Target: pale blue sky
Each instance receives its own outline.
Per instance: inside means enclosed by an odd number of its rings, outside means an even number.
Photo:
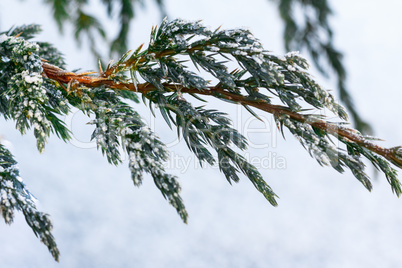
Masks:
[[[402,200],[395,198],[383,175],[375,179],[373,192],[369,193],[349,172],[342,175],[331,169],[320,167],[289,134],[286,141],[271,128],[272,118],[266,114],[267,126],[248,122],[250,116],[229,105],[212,102],[210,107],[222,107],[240,127],[246,123],[255,128],[266,128],[266,133],[250,134],[251,141],[257,144],[269,144],[267,149],[250,148],[250,157],[285,162],[284,169],[274,165],[260,171],[280,197],[278,208],[273,208],[244,177],[239,184],[230,186],[216,168],[201,169],[193,165],[186,172],[173,164],[171,171],[179,176],[182,184],[182,194],[190,216],[188,225],[183,224],[177,214],[162,197],[149,178],[139,190],[133,186],[126,163],[118,167],[110,166],[88,140],[92,129],[84,123],[89,119],[79,114],[66,119],[73,129],[75,137],[73,144],[66,144],[51,137],[44,154],[37,153],[33,136],[29,134],[21,137],[12,123],[1,120],[0,134],[13,143],[13,152],[19,162],[21,174],[29,188],[40,201],[39,207],[51,215],[54,223],[54,235],[61,251],[60,264],[55,263],[45,247],[37,240],[20,214],[10,227],[0,222],[0,267],[243,267],[398,267],[402,261]],[[348,73],[348,85],[362,115],[371,122],[378,136],[386,140],[383,144],[393,146],[402,144],[402,126],[397,118],[402,114],[400,76],[402,57],[399,52],[402,42],[400,11],[402,7],[402,1],[355,1],[339,0],[330,2],[336,14],[330,21],[334,28],[336,45],[344,52]],[[264,43],[265,47],[279,54],[284,53],[281,42],[281,25],[271,2],[264,0],[242,1],[199,1],[165,0],[170,18],[200,19],[212,27],[247,27]],[[39,40],[51,42],[65,54],[70,69],[92,69],[93,59],[86,49],[79,50],[69,35],[60,36],[53,22],[49,17],[49,9],[38,0],[0,2],[0,29],[4,30],[13,25],[36,22],[43,25],[44,31]],[[159,22],[159,13],[151,0],[147,8],[142,11],[133,25],[131,44],[134,48],[147,40],[151,27]],[[174,141],[175,134],[158,118],[155,122],[143,104],[135,107],[166,142]],[[177,159],[194,163],[184,144],[180,143],[171,147]],[[313,70],[314,76],[327,88],[335,88],[333,81],[324,79]]]

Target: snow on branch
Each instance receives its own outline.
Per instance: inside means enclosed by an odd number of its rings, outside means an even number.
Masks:
[[[20,36],[14,35],[16,31],[0,34],[0,111],[6,119],[15,120],[17,129],[24,133],[33,127],[39,151],[43,151],[47,137],[53,132],[66,142],[70,138],[69,131],[57,115],[67,114],[72,106],[96,117],[90,123],[95,126],[92,138],[110,163],[116,165],[121,163],[120,146],[128,156],[128,164],[133,182],[137,187],[141,184],[144,172],[151,175],[157,187],[186,223],[188,215],[180,195],[181,188],[176,177],[165,172],[164,163],[169,158],[166,146],[144,122],[141,117],[127,101],[139,102],[139,96],[148,104],[153,114],[156,108],[170,127],[175,128],[201,164],[218,165],[220,170],[230,183],[240,181],[239,173],[243,174],[272,205],[277,205],[277,196],[263,178],[258,169],[246,160],[242,153],[247,147],[247,139],[233,128],[231,120],[222,111],[195,106],[185,98],[188,94],[202,100],[201,96],[210,96],[229,103],[241,105],[256,117],[255,109],[272,114],[280,132],[289,131],[320,165],[330,166],[339,172],[349,169],[358,180],[370,191],[372,186],[363,161],[367,160],[385,175],[394,193],[399,196],[402,192],[395,167],[402,168],[402,147],[384,148],[352,128],[345,127],[347,114],[330,93],[315,82],[307,71],[308,65],[305,59],[296,52],[291,52],[283,56],[277,56],[265,49],[249,30],[240,29],[226,30],[219,29],[211,30],[198,22],[179,20],[168,21],[164,20],[160,26],[152,29],[149,43],[125,54],[115,63],[111,62],[106,68],[99,66],[99,72],[77,73],[64,70],[61,54],[48,44],[42,43],[35,44],[27,40],[31,37],[34,26],[24,26],[19,29]],[[338,118],[338,122],[330,122],[323,116],[318,116],[316,111],[328,110]],[[331,137],[339,141],[340,147],[336,146]],[[205,73],[213,77],[215,82],[205,77]],[[4,157],[8,152],[2,151]]]

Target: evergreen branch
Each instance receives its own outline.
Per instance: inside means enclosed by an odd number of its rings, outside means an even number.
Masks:
[[[305,59],[293,51],[280,58],[265,50],[260,42],[247,30],[240,29],[211,31],[200,23],[180,20],[169,21],[164,20],[160,26],[152,29],[150,43],[146,49],[141,46],[133,52],[129,51],[114,64],[110,63],[103,72],[101,64],[98,76],[93,72],[79,73],[69,72],[53,64],[58,61],[57,52],[49,50],[51,62],[41,59],[39,55],[47,55],[42,47],[17,36],[0,35],[0,110],[5,118],[15,120],[17,128],[23,133],[33,125],[39,151],[43,151],[47,136],[54,132],[65,141],[69,139],[69,131],[58,118],[57,114],[67,114],[71,105],[86,113],[95,115],[95,119],[89,123],[96,125],[92,137],[109,162],[116,165],[121,163],[119,147],[123,148],[129,158],[129,167],[134,184],[138,187],[142,182],[144,172],[151,175],[157,187],[186,223],[187,213],[180,195],[180,186],[175,176],[166,173],[162,163],[169,157],[166,147],[124,100],[137,100],[136,94],[149,101],[151,112],[156,106],[170,127],[175,126],[191,150],[202,163],[214,164],[216,159],[210,151],[211,147],[216,152],[219,168],[230,183],[239,181],[239,172],[244,174],[272,205],[276,205],[276,195],[262,177],[259,171],[234,149],[245,150],[247,146],[246,139],[231,126],[231,122],[223,112],[193,106],[184,98],[185,94],[197,97],[210,96],[229,103],[240,104],[256,116],[251,107],[272,114],[281,132],[287,128],[319,164],[331,166],[340,173],[349,168],[354,176],[370,191],[372,186],[361,159],[366,158],[378,169],[384,172],[393,192],[398,196],[402,193],[401,185],[391,164],[402,169],[402,147],[384,148],[372,142],[372,138],[364,136],[354,129],[344,127],[345,121],[335,123],[327,121],[325,117],[306,113],[306,109],[329,110],[341,120],[347,120],[347,114],[330,93],[319,86],[307,72],[308,65]],[[218,81],[214,84],[189,68],[204,70]],[[332,143],[330,136],[336,137],[347,149],[339,148]],[[231,72],[226,61],[238,64]]]
[[[356,129],[369,134],[373,132],[370,124],[361,117],[345,84],[346,78],[346,71],[342,61],[343,54],[333,46],[333,36],[332,29],[329,23],[329,18],[332,12],[327,0],[312,1],[300,0],[278,0],[278,9],[281,17],[285,25],[283,34],[286,51],[306,49],[312,58],[315,65],[322,74],[328,76],[328,71],[323,66],[322,60],[326,60],[328,66],[336,73],[339,95],[341,101],[348,110]],[[102,57],[95,45],[95,37],[93,32],[98,32],[101,38],[106,39],[106,34],[101,24],[92,16],[83,12],[84,6],[88,2],[79,0],[72,1],[60,0],[45,0],[52,6],[54,17],[61,31],[64,22],[69,21],[73,23],[76,29],[76,39],[79,41],[82,30],[87,37],[90,43],[90,49],[97,59]],[[120,28],[118,35],[113,41],[111,45],[110,54],[119,53],[123,53],[127,50],[128,36],[131,21],[135,18],[138,3],[143,6],[144,0],[122,0],[118,1],[102,0],[106,8],[109,17],[113,18],[113,12],[117,1],[120,5],[119,16],[118,15]],[[163,17],[166,17],[166,12],[163,0],[155,0]],[[296,22],[296,14],[299,10],[302,13],[304,20]],[[71,3],[75,1],[75,5]]]
[[[51,232],[53,227],[52,223],[48,214],[38,211],[35,205],[35,199],[32,194],[28,191],[19,175],[19,171],[16,165],[17,163],[14,159],[13,155],[0,143],[0,212],[6,223],[11,224],[14,218],[14,210],[18,210],[22,212],[28,225],[29,225],[36,236],[39,237],[41,242],[45,244],[56,261],[59,261],[59,252],[54,238]]]
[[[189,102],[175,93],[164,101],[164,106],[159,106],[161,112],[166,109],[166,113],[173,112],[176,116],[174,123],[182,134],[190,150],[196,155],[200,162],[200,165],[204,161],[211,165],[215,164],[215,159],[206,146],[207,144],[214,149],[218,155],[219,168],[224,174],[229,183],[239,181],[238,174],[239,170],[248,177],[253,184],[266,198],[272,205],[277,206],[275,198],[277,196],[267,184],[263,181],[262,176],[256,167],[246,161],[244,157],[234,151],[231,147],[233,145],[242,150],[247,150],[247,142],[246,138],[231,127],[231,122],[224,113],[213,110],[207,110],[201,107],[194,108]],[[157,102],[155,95],[160,96],[159,91],[154,91],[146,94],[145,96],[155,102]],[[169,113],[165,118],[174,118]]]
[[[202,90],[195,88],[187,88],[180,85],[167,83],[163,85],[165,92],[176,92],[179,87],[181,93],[186,93],[210,96],[219,96],[219,98],[231,101],[237,103],[254,107],[258,109],[272,114],[276,116],[286,115],[290,118],[299,122],[308,124],[313,127],[319,129],[336,137],[340,137],[345,139],[380,155],[387,159],[400,168],[402,168],[402,160],[399,152],[393,148],[384,148],[371,142],[352,128],[345,128],[338,124],[332,123],[318,119],[311,120],[310,116],[293,111],[287,107],[279,105],[268,104],[266,100],[250,100],[248,96],[244,96],[224,90],[220,87],[208,87]],[[44,72],[48,78],[55,80],[61,83],[68,83],[73,80],[84,86],[91,88],[102,86],[102,85],[112,89],[125,90],[145,94],[159,89],[150,83],[137,84],[135,87],[133,83],[117,83],[113,80],[105,78],[100,75],[99,77],[89,76],[82,76],[75,73],[64,71],[57,67],[43,62],[43,68]]]
[[[67,114],[69,110],[66,99],[61,91],[53,85],[51,81],[41,76],[42,71],[42,62],[39,56],[42,52],[42,48],[37,44],[31,43],[21,38],[17,38],[0,34],[4,39],[0,45],[1,64],[0,67],[0,94],[3,100],[1,109],[4,113],[5,118],[15,120],[17,129],[23,134],[32,127],[34,128],[34,134],[37,140],[37,149],[43,153],[47,138],[52,131],[64,140],[70,139],[69,132],[64,123],[56,116],[62,114]],[[44,46],[53,60],[57,62],[54,51],[49,51],[48,46]],[[26,26],[29,31],[34,28],[30,26]],[[23,30],[24,26],[19,28]]]
[[[356,154],[352,157],[343,153],[341,149],[330,146],[328,135],[334,136],[342,142],[348,142],[383,157],[398,167],[402,168],[402,161],[399,150],[383,148],[372,142],[353,129],[343,127],[338,123],[328,122],[319,117],[302,113],[302,105],[300,99],[318,109],[327,108],[342,119],[348,118],[345,112],[334,100],[331,94],[321,88],[306,72],[307,64],[304,58],[295,53],[288,53],[283,59],[265,51],[257,39],[248,30],[219,30],[211,31],[199,23],[180,20],[169,22],[165,20],[160,27],[152,30],[150,43],[147,49],[141,52],[142,46],[132,53],[130,51],[114,64],[109,66],[97,76],[90,76],[68,72],[43,62],[44,75],[63,84],[74,82],[78,85],[90,88],[103,86],[116,90],[123,90],[141,93],[159,106],[166,121],[170,125],[170,120],[166,110],[168,103],[164,95],[169,92],[176,92],[179,98],[184,92],[196,95],[209,95],[225,101],[241,104],[246,107],[252,107],[273,114],[279,125],[285,125],[302,143],[317,160],[321,164],[330,165],[339,172],[343,171],[342,165],[348,167],[359,181],[363,183],[368,190],[372,187],[368,177],[364,172],[364,166]],[[186,142],[199,159],[212,163],[211,156],[203,145],[200,136],[186,136]],[[217,78],[220,82],[214,86],[195,73],[187,70],[183,60],[177,59],[179,55],[189,57],[196,67],[200,67]],[[381,170],[386,171],[386,175],[397,195],[401,194],[399,184],[394,175],[394,170],[382,165]],[[229,72],[225,64],[217,59],[217,54],[227,59],[232,58],[238,62],[240,70]],[[271,104],[271,96],[261,93],[263,88],[281,100],[286,106]],[[236,171],[233,167],[226,169],[219,166],[228,179],[238,179],[228,171]],[[362,154],[377,166],[379,161],[370,155]],[[121,73],[130,70],[131,80],[124,77]],[[139,83],[135,73],[139,73],[146,83]],[[226,163],[222,150],[218,155]],[[296,124],[299,128],[292,128]],[[216,144],[210,144],[217,148]]]
[[[144,172],[151,174],[156,185],[163,195],[175,209],[185,223],[187,223],[188,214],[186,210],[180,194],[181,189],[176,177],[166,173],[163,163],[167,160],[168,153],[164,145],[142,120],[139,114],[133,110],[130,106],[120,100],[119,95],[114,92],[108,91],[100,87],[90,91],[83,90],[80,92],[81,98],[85,99],[85,104],[90,112],[94,114],[96,118],[89,123],[95,125],[95,129],[92,135],[92,139],[95,139],[98,147],[107,158],[109,163],[117,165],[121,163],[120,154],[118,150],[121,143],[129,158],[129,167],[134,185],[140,186],[142,182]]]

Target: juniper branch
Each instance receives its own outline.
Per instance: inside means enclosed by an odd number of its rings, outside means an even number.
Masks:
[[[19,174],[19,170],[13,156],[7,148],[0,144],[0,213],[6,223],[11,224],[14,219],[14,211],[18,210],[22,212],[28,225],[30,226],[36,236],[40,238],[41,242],[45,244],[57,262],[59,259],[59,252],[54,238],[51,232],[53,227],[51,220],[48,214],[38,211],[35,204],[35,199],[32,194],[28,191]]]
[[[376,144],[352,128],[348,128],[339,123],[333,123],[316,116],[302,112],[302,105],[298,103],[297,98],[301,98],[309,104],[319,109],[328,108],[342,119],[347,119],[346,114],[342,107],[336,104],[332,96],[313,81],[305,70],[308,66],[304,59],[295,54],[289,54],[284,58],[277,57],[264,50],[258,40],[254,38],[250,32],[243,30],[211,31],[197,22],[191,23],[178,20],[169,23],[165,21],[160,27],[152,29],[150,46],[141,52],[143,45],[134,52],[129,51],[117,62],[108,66],[105,71],[100,70],[99,76],[89,76],[67,72],[55,66],[43,63],[44,74],[62,84],[77,83],[77,89],[81,86],[90,88],[102,86],[115,90],[129,91],[142,94],[149,99],[149,93],[156,92],[163,94],[173,93],[211,96],[247,107],[253,107],[272,114],[281,127],[287,119],[308,127],[305,133],[290,132],[302,140],[309,136],[312,140],[302,143],[317,149],[315,142],[321,143],[319,150],[325,150],[324,142],[329,146],[325,136],[330,134],[349,147],[357,146],[386,159],[398,167],[402,168],[402,161],[399,147],[391,148],[384,148]],[[219,80],[218,84],[212,86],[202,78],[190,71],[178,61],[177,55],[187,55],[196,67],[200,66]],[[344,156],[342,164],[350,168],[354,174],[370,190],[367,174],[358,171],[365,166],[358,160]],[[239,63],[239,70],[228,72],[227,67],[216,59],[217,54],[228,59],[229,55]],[[264,88],[275,95],[286,105],[272,104],[269,96],[259,92]],[[116,78],[116,75],[127,70],[131,72],[131,80]],[[397,195],[401,194],[399,182],[390,184]],[[140,74],[147,82],[139,83],[135,73]],[[397,181],[394,171],[385,174],[392,177],[392,181]],[[332,166],[339,171],[344,171],[340,166],[332,161]],[[339,157],[342,151],[338,148],[333,150]],[[321,164],[322,151],[316,157]],[[389,167],[381,166],[380,171],[389,170]],[[372,162],[374,157],[362,154]],[[309,132],[321,132],[321,136]],[[247,72],[250,77],[242,78]],[[190,42],[197,35],[197,41]],[[161,67],[155,68],[155,63]],[[284,125],[289,129],[289,123]]]
[[[247,30],[240,29],[211,31],[200,23],[180,20],[165,21],[160,26],[152,29],[149,47],[141,46],[133,52],[129,51],[115,63],[110,63],[105,69],[100,65],[99,73],[93,72],[80,73],[70,72],[62,68],[61,54],[42,43],[36,44],[26,40],[38,29],[29,26],[21,27],[22,33],[17,36],[11,31],[0,34],[0,111],[6,119],[14,120],[22,134],[33,127],[38,149],[43,152],[47,137],[53,132],[65,141],[70,140],[69,131],[56,115],[69,113],[69,107],[73,106],[88,114],[93,114],[95,129],[92,138],[96,140],[98,147],[112,165],[122,163],[118,147],[122,146],[129,158],[129,167],[134,184],[140,186],[144,171],[151,175],[157,187],[186,223],[187,213],[180,195],[180,186],[176,178],[165,171],[162,163],[168,159],[168,153],[164,145],[142,120],[140,116],[125,100],[138,101],[138,94],[148,101],[152,112],[156,106],[169,126],[176,126],[190,149],[200,161],[212,165],[216,163],[211,150],[216,151],[219,168],[230,183],[239,181],[239,172],[244,174],[272,205],[276,205],[276,195],[262,177],[261,173],[237,151],[247,149],[247,140],[232,127],[232,123],[223,112],[193,106],[184,96],[210,96],[229,103],[242,105],[255,116],[253,108],[272,114],[281,132],[287,129],[320,164],[330,166],[339,172],[349,169],[353,174],[368,190],[373,189],[362,159],[368,160],[379,170],[384,173],[394,193],[398,196],[402,193],[401,184],[392,165],[402,169],[402,147],[384,148],[352,128],[345,127],[347,116],[344,108],[338,104],[330,93],[319,86],[307,72],[308,65],[305,59],[296,53],[288,53],[283,57],[279,57],[265,50],[260,42]],[[28,223],[40,237],[46,237],[49,249],[56,258],[58,251],[47,231],[51,226],[38,229],[33,224]],[[328,110],[338,117],[340,121],[336,123],[328,121],[325,117],[307,113],[305,109]],[[195,69],[202,70],[214,77],[214,83],[201,76]],[[336,147],[329,136],[335,137],[344,147]],[[229,72],[228,61],[238,64]],[[192,62],[194,71],[189,68],[188,62]],[[7,156],[7,152],[0,152],[0,156]]]
[[[373,152],[384,157],[400,168],[402,168],[402,162],[401,153],[398,147],[388,148],[384,148],[372,142],[353,128],[349,128],[343,127],[338,124],[318,119],[312,120],[309,116],[293,111],[285,106],[271,104],[264,100],[251,100],[246,96],[241,95],[226,91],[219,86],[211,86],[206,89],[201,90],[196,88],[190,88],[184,87],[180,84],[164,83],[163,85],[166,92],[177,92],[179,87],[181,93],[196,94],[210,96],[219,96],[219,98],[234,102],[243,105],[248,105],[277,116],[285,115],[301,123],[305,123],[330,134],[336,137],[342,138],[349,142],[352,142]],[[155,86],[147,82],[139,84],[117,82],[112,79],[105,78],[106,73],[102,73],[98,77],[92,76],[85,76],[71,72],[66,71],[53,65],[43,62],[43,72],[49,78],[64,84],[68,84],[72,81],[77,81],[80,85],[91,88],[95,88],[101,86],[105,86],[112,89],[123,90],[144,94],[158,90]]]

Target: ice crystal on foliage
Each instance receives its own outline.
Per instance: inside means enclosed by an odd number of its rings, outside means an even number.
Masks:
[[[5,34],[1,34],[0,37],[0,43],[2,43],[10,39],[10,37],[9,37]]]
[[[38,73],[34,72],[30,74],[29,75],[25,73],[21,74],[24,76],[22,77],[27,83],[31,84],[35,84],[40,85],[43,81],[42,76]],[[41,90],[41,93],[46,93],[45,89]]]

